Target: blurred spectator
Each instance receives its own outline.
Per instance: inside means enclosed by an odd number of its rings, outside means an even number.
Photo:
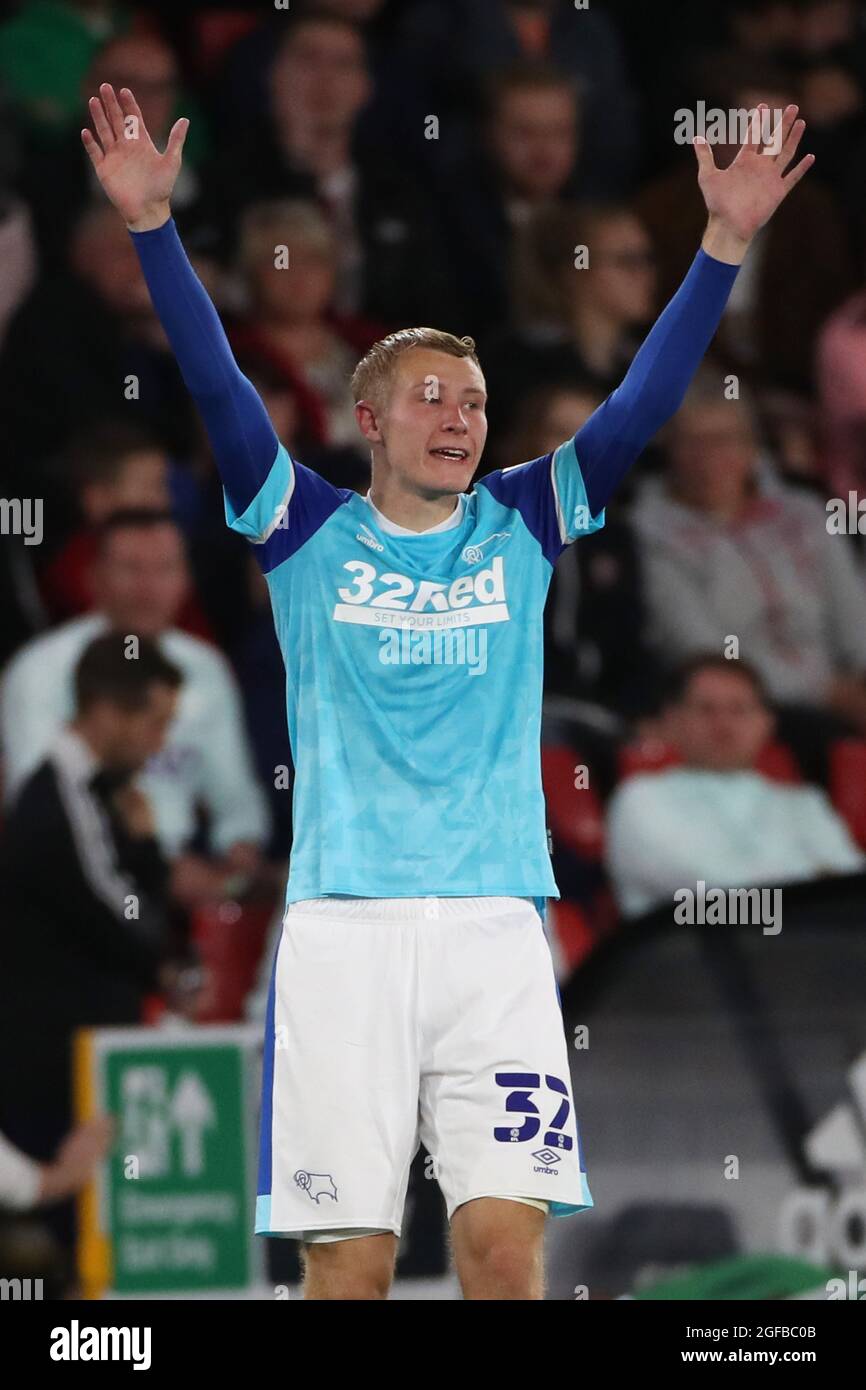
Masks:
[[[159,443],[145,428],[118,418],[101,421],[73,443],[64,460],[68,479],[74,494],[79,525],[40,574],[40,590],[53,620],[64,620],[90,610],[97,601],[93,571],[97,561],[99,529],[114,512],[140,509],[164,512],[172,508],[175,478],[185,471],[170,463]],[[210,640],[214,636],[192,584],[177,614],[177,627]]]
[[[167,459],[154,438],[141,428],[122,419],[100,422],[73,444],[66,457],[66,475],[77,505],[78,518],[84,525],[73,532],[41,576],[40,588],[53,620],[67,619],[91,608],[94,602],[92,568],[97,552],[97,529],[114,511],[140,508],[166,512],[170,506]]]
[[[797,707],[805,707],[800,736],[818,738],[823,724],[829,733],[839,732],[834,715],[866,732],[866,596],[848,538],[828,534],[826,513],[817,500],[782,483],[762,473],[753,417],[745,398],[726,400],[723,385],[711,371],[699,373],[669,429],[670,468],[666,479],[648,479],[637,493],[632,512],[646,580],[651,645],[666,664],[700,652],[722,653],[729,636],[738,638],[740,654],[757,666],[773,699],[794,707],[786,712],[786,736],[793,738]]]
[[[513,301],[515,327],[489,343],[484,352],[484,367],[492,401],[488,414],[495,437],[502,415],[529,390],[553,381],[589,381],[602,397],[618,386],[640,343],[638,328],[651,322],[655,309],[655,270],[653,249],[645,229],[627,207],[616,205],[593,207],[561,205],[540,213],[521,238],[515,257]]]
[[[272,830],[267,856],[273,860],[288,861],[292,831],[292,789],[293,773],[288,733],[285,692],[285,669],[274,627],[268,588],[259,564],[247,547],[244,557],[245,567],[239,581],[245,585],[248,598],[248,615],[231,654],[243,697],[249,735],[257,772],[268,797]],[[288,777],[277,778],[276,769],[287,768]]]
[[[275,364],[269,353],[247,348],[236,351],[236,360],[260,393],[277,435],[293,455],[338,487],[347,487],[365,494],[369,486],[370,472],[369,454],[359,448],[360,433],[356,430],[356,436],[349,446],[338,447],[321,443],[324,427],[320,402],[303,381]],[[248,555],[248,545],[243,552]]]
[[[795,44],[798,8],[795,0],[729,0],[727,17],[733,46],[743,55],[751,55],[776,62],[790,60]]]
[[[823,326],[816,345],[816,375],[822,413],[827,487],[835,495],[846,498],[850,490],[866,492],[866,291],[861,290],[832,315]]]
[[[766,779],[755,771],[755,761],[772,734],[773,722],[758,674],[748,663],[719,657],[694,659],[678,672],[666,706],[663,730],[683,765],[627,779],[611,797],[608,820],[608,862],[617,897],[626,916],[636,916],[665,903],[673,907],[673,893],[702,881],[709,887],[779,886],[832,874],[862,871],[866,861],[823,791],[816,787],[784,785]]]
[[[0,1068],[0,1131],[39,1160],[51,1157],[71,1121],[72,1042],[78,1027],[140,1023],[144,997],[172,974],[171,960],[183,957],[181,943],[175,940],[168,900],[169,869],[156,838],[152,808],[136,774],[162,747],[172,720],[182,676],[149,639],[141,639],[136,660],[129,660],[126,638],[117,633],[88,643],[74,669],[73,719],[58,731],[43,762],[29,775],[8,813],[0,846],[5,915],[0,941],[0,1050],[5,1058],[26,1057],[27,1066]],[[68,1206],[57,1210],[56,1233],[70,1235],[72,1213]]]
[[[866,34],[862,5],[855,0],[801,0],[794,10],[794,62],[798,72],[801,112],[808,124],[810,150],[816,154],[816,177],[846,198],[852,193],[852,175],[862,180],[866,155]],[[862,186],[853,185],[855,206],[863,206]]]
[[[853,287],[852,255],[844,220],[830,193],[812,180],[803,180],[784,201],[775,217],[756,235],[729,299],[713,349],[731,371],[747,374],[748,378],[808,391],[812,383],[814,337],[824,319]],[[706,215],[692,160],[648,185],[638,194],[635,207],[651,234],[658,257],[660,298],[664,303],[675,291],[693,258],[705,225]],[[740,58],[706,67],[706,107],[750,111],[762,100],[775,112],[797,99],[796,87],[785,72],[753,66]],[[726,167],[736,155],[739,140],[713,144],[712,151],[717,167]]]
[[[4,337],[9,320],[27,296],[36,278],[36,256],[33,242],[30,212],[25,204],[3,191],[0,185],[0,263],[3,267],[3,274],[0,280],[0,345]]]
[[[816,402],[809,396],[783,390],[761,392],[756,402],[760,415],[763,432],[779,476],[787,482],[810,490],[825,498],[825,465],[820,416]]]
[[[300,14],[333,16],[354,25],[362,35],[372,83],[368,98],[359,115],[353,138],[358,150],[374,152],[381,159],[399,161],[405,168],[427,163],[431,145],[423,138],[425,114],[432,110],[428,79],[431,66],[427,35],[413,26],[415,4],[397,0],[310,0],[276,13],[240,17],[254,19],[251,29],[231,44],[222,63],[214,89],[212,106],[221,130],[235,139],[248,136],[268,117],[270,70],[286,29]]]
[[[629,526],[610,511],[604,529],[565,550],[555,565],[545,615],[545,684],[547,691],[604,703],[623,713],[634,713],[647,702],[647,690],[652,691],[651,662],[642,637],[644,618],[636,546]],[[511,464],[549,454],[572,436],[602,401],[588,384],[575,383],[536,389],[525,396],[514,434],[508,437]]]
[[[453,294],[436,230],[435,209],[403,167],[354,145],[358,121],[371,91],[362,35],[355,24],[325,13],[303,15],[289,23],[269,73],[269,108],[265,122],[222,155],[210,174],[208,216],[230,245],[234,243],[242,210],[252,202],[280,198],[316,200],[330,220],[339,257],[333,308],[344,314],[358,314],[392,324],[435,322],[448,329],[454,324]]]
[[[357,446],[359,437],[349,379],[360,356],[386,331],[381,325],[366,325],[355,319],[328,314],[334,298],[338,259],[335,232],[314,204],[286,201],[252,205],[243,216],[240,238],[240,266],[248,296],[249,322],[232,337],[241,351],[256,351],[282,371],[288,384],[303,383],[315,403],[322,426],[320,442],[340,446]]]
[[[617,31],[607,14],[592,5],[578,8],[569,0],[450,0],[427,0],[410,7],[405,24],[407,39],[422,34],[435,82],[430,110],[449,113],[449,127],[457,116],[456,140],[464,144],[467,138],[466,115],[473,115],[472,98],[485,79],[517,64],[549,64],[566,76],[581,95],[583,141],[580,168],[580,191],[584,197],[620,196],[628,190],[635,169],[638,139],[638,114]]]
[[[174,510],[189,539],[192,567],[208,622],[222,646],[235,652],[249,624],[263,621],[256,602],[252,600],[248,580],[249,543],[226,527],[222,487],[211,457],[206,435],[196,416],[198,447],[183,475],[186,481],[195,478],[196,494],[179,514],[177,496]],[[366,493],[370,480],[369,460],[355,446],[339,448],[322,444],[324,423],[321,403],[311,390],[282,361],[278,364],[269,353],[236,347],[236,361],[261,395],[277,436],[293,456],[335,485]]]
[[[148,425],[180,454],[189,446],[191,409],[181,377],[153,311],[134,248],[122,221],[110,206],[97,203],[83,214],[72,232],[70,255],[72,274],[41,280],[10,323],[0,364],[0,400],[7,446],[14,463],[30,476],[33,460],[44,460],[66,444],[70,435],[120,411]]]
[[[113,1131],[113,1124],[109,1117],[101,1115],[78,1125],[65,1137],[53,1159],[47,1162],[40,1162],[21,1152],[0,1134],[0,1210],[23,1210],[61,1200],[79,1191],[91,1181],[98,1164],[106,1154]]]
[[[438,188],[446,237],[467,328],[476,337],[512,322],[511,289],[518,239],[540,213],[572,194],[579,147],[579,99],[573,81],[554,68],[529,64],[508,69],[490,78],[479,133],[479,149],[471,141],[451,168],[443,169]]]
[[[173,49],[157,34],[128,34],[112,39],[97,50],[81,81],[75,123],[45,149],[32,153],[23,165],[18,186],[33,211],[42,264],[50,270],[62,269],[70,224],[96,196],[100,187],[80,138],[80,127],[89,121],[87,101],[107,81],[117,90],[125,86],[134,91],[153,142],[163,149],[173,122],[181,114],[191,118],[190,133],[185,145],[183,166],[172,196],[172,212],[180,224],[201,190],[197,169],[204,155],[205,138],[203,117],[187,94],[181,95],[179,65]],[[63,217],[57,217],[57,208],[63,208]]]
[[[34,567],[34,549],[17,536],[4,536],[0,552],[0,611],[3,615],[3,621],[0,625],[0,667],[25,642],[48,625],[48,615],[41,597]],[[10,497],[13,489],[4,489],[4,496]]]
[[[66,131],[79,118],[81,82],[95,53],[109,38],[127,31],[130,23],[129,11],[122,4],[96,3],[91,0],[25,0],[15,15],[0,25],[0,80],[16,106],[18,117],[31,144],[48,141]]]
[[[10,663],[0,688],[0,719],[7,797],[12,796],[45,754],[72,709],[74,668],[87,643],[109,630],[129,636],[151,637],[184,674],[184,685],[177,712],[162,753],[151,760],[141,782],[153,805],[160,844],[174,862],[173,890],[181,900],[221,896],[223,884],[230,874],[256,872],[259,847],[268,839],[265,799],[253,772],[238,693],[227,663],[214,647],[176,629],[174,623],[189,583],[182,539],[169,514],[146,512],[114,513],[102,530],[95,581],[99,610],[66,623],[28,644]],[[211,863],[190,852],[202,812],[207,818],[207,840],[218,861]]]

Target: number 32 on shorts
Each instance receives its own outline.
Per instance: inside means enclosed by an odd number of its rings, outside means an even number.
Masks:
[[[504,1107],[507,1113],[525,1116],[521,1125],[494,1126],[494,1137],[499,1143],[518,1143],[533,1140],[539,1133],[542,1123],[538,1105],[532,1100],[532,1093],[541,1089],[543,1078],[537,1073],[504,1072],[495,1074],[494,1078],[497,1085],[508,1089]],[[542,1143],[566,1151],[573,1149],[573,1139],[564,1130],[571,1108],[565,1083],[555,1076],[545,1074],[543,1079],[545,1087],[559,1098],[557,1108],[549,1121]]]

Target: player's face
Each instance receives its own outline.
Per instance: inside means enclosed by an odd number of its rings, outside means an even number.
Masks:
[[[120,529],[108,539],[96,571],[96,597],[99,604],[109,616],[114,627],[124,632],[154,636],[173,624],[188,590],[188,574],[181,537],[175,526],[166,524],[147,528]]]
[[[374,445],[378,443],[388,469],[421,496],[432,498],[466,491],[480,460],[487,436],[486,391],[482,372],[470,358],[458,358],[442,352],[420,348],[407,351],[397,358],[388,401],[370,436]],[[380,451],[374,448],[374,461]]]
[[[687,765],[717,771],[732,771],[751,768],[772,731],[772,719],[748,680],[734,669],[730,672],[719,670],[700,671],[691,679],[684,698],[668,715],[669,733]]]

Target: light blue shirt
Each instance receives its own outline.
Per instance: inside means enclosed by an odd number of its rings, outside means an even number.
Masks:
[[[294,763],[293,840],[287,902],[336,894],[372,897],[515,895],[541,898],[558,893],[550,866],[540,768],[543,608],[554,562],[566,543],[605,524],[603,512],[592,518],[572,440],[552,454],[488,476],[460,500],[455,519],[421,534],[387,525],[366,498],[335,488],[280,450],[267,480],[241,517],[225,499],[230,526],[259,544],[287,676],[288,727]]]

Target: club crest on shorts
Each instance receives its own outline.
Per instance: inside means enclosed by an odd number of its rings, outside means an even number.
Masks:
[[[294,1180],[297,1186],[307,1193],[311,1200],[318,1204],[322,1196],[331,1197],[335,1202],[338,1200],[336,1187],[332,1175],[323,1173],[312,1173],[305,1170],[297,1170],[294,1175]]]

